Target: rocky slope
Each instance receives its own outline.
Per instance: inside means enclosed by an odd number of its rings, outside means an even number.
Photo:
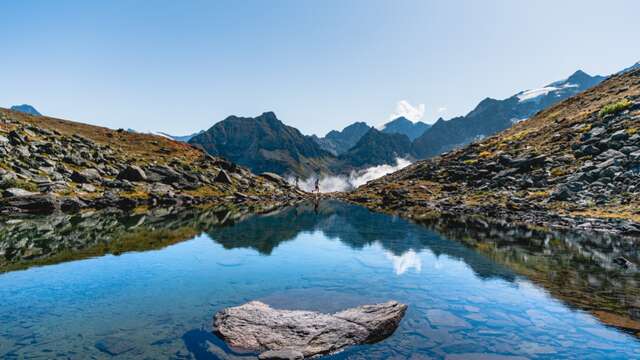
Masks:
[[[211,155],[223,157],[238,164],[249,167],[255,172],[274,172],[280,174],[294,173],[302,176],[306,176],[319,172],[329,172],[328,165],[333,159],[332,155],[322,149],[311,137],[305,136],[296,129],[282,123],[273,112],[267,112],[255,118],[248,118],[232,116],[216,124],[207,131],[192,138],[188,143],[200,146]]]
[[[605,78],[601,76],[591,76],[579,70],[566,79],[549,84],[541,88],[522,91],[504,100],[499,100],[487,98],[480,102],[475,109],[465,116],[458,117],[448,120],[440,119],[430,128],[414,141],[413,150],[418,158],[427,158],[497,133],[513,126],[513,124],[533,116],[537,112],[543,110],[560,101],[580,93],[600,83]]]
[[[119,207],[128,209],[143,206],[182,204],[251,202],[258,203],[287,201],[303,194],[291,189],[281,178],[271,174],[256,176],[246,169],[222,159],[213,157],[190,145],[170,140],[163,137],[109,129],[41,116],[35,116],[0,108],[0,212],[7,213],[19,212],[48,213],[59,211],[72,212],[87,208]]]
[[[397,212],[409,217],[427,217],[434,213],[472,214],[496,220],[531,224],[611,231],[635,236],[640,235],[640,116],[640,69],[619,75],[615,75],[588,91],[566,100],[499,134],[433,159],[418,162],[398,172],[369,183],[346,197],[375,209]]]

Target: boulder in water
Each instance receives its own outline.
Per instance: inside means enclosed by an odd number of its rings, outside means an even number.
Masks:
[[[372,305],[365,305],[349,309],[333,314],[327,314],[309,311],[273,309],[268,305],[258,301],[253,301],[242,305],[221,310],[214,317],[214,331],[223,339],[233,347],[260,352],[263,354],[262,358],[272,358],[271,355],[283,356],[284,351],[288,354],[301,354],[306,358],[318,355],[333,353],[347,346],[380,341],[391,335],[399,324],[408,306],[394,301]]]

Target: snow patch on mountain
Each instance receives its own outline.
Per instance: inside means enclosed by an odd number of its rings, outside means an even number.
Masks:
[[[567,83],[559,87],[553,86],[547,86],[542,88],[526,90],[516,95],[518,96],[519,102],[523,102],[533,100],[541,96],[545,96],[552,92],[562,90],[568,88],[576,88],[580,86],[576,84]]]

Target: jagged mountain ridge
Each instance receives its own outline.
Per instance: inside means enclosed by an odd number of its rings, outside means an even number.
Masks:
[[[293,173],[301,175],[308,175],[320,172],[331,173],[329,167],[335,158],[328,152],[322,149],[311,137],[303,135],[300,131],[281,122],[273,112],[266,112],[254,118],[230,116],[216,124],[206,131],[190,139],[188,143],[200,146],[211,155],[223,157],[241,165],[246,166],[256,172],[272,172],[280,174],[286,174]]]
[[[482,101],[468,115],[446,120],[440,118],[436,123],[413,142],[413,153],[419,158],[428,158],[494,134],[510,127],[514,124],[530,117],[537,113],[562,100],[586,90],[600,83],[605,78],[601,76],[591,76],[579,70],[566,79],[554,82],[542,88],[522,91],[504,100],[499,100],[487,98]]]
[[[421,121],[414,122],[406,118],[401,116],[383,125],[380,129],[382,132],[392,134],[401,134],[405,135],[412,141],[421,136],[431,126]]]
[[[371,127],[366,122],[355,122],[342,129],[341,131],[333,130],[328,133],[325,137],[321,138],[314,135],[313,138],[322,148],[337,156],[345,153],[350,149],[361,139],[363,135],[367,133]]]
[[[351,171],[371,166],[394,163],[397,157],[405,157],[411,155],[411,142],[406,135],[382,132],[363,123],[358,123],[332,135],[333,139],[359,139],[347,151],[337,156],[323,149],[313,137],[304,135],[294,128],[286,125],[271,111],[254,118],[244,118],[231,116],[191,139],[189,143],[199,146],[212,155],[223,157],[241,165],[249,167],[254,172],[273,172],[284,176],[295,175],[306,177],[317,174],[347,174]],[[365,126],[367,130],[363,136],[357,135]]]

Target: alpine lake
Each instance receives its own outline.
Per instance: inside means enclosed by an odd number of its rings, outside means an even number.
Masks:
[[[71,215],[2,219],[0,223],[0,359],[256,359],[256,354],[239,352],[226,346],[212,331],[212,316],[220,309],[257,299],[275,308],[312,310],[330,313],[355,306],[395,300],[408,305],[407,313],[393,336],[375,344],[354,346],[325,359],[640,359],[640,280],[638,242],[605,234],[523,229],[505,224],[498,226],[476,219],[437,218],[416,223],[331,199],[318,203],[305,203],[257,215],[223,208],[197,209],[157,209],[138,214],[104,211]]]

